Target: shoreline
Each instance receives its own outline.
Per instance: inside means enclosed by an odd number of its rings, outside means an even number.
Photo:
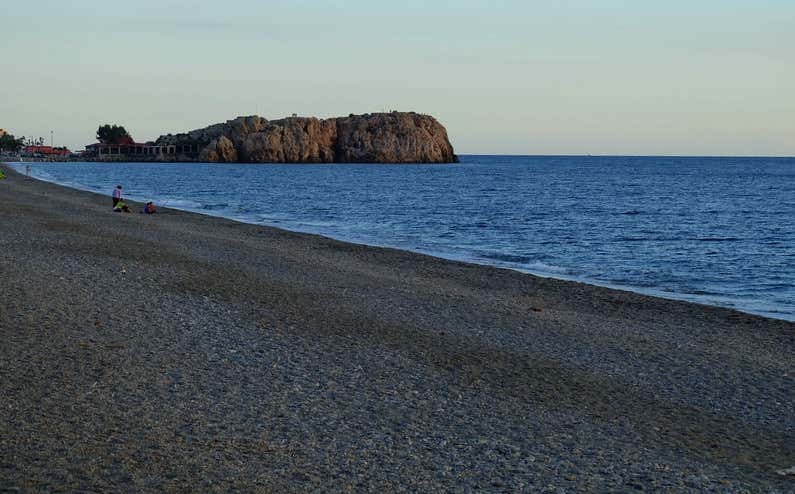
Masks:
[[[646,296],[734,310],[747,314],[791,322],[795,322],[795,315],[769,310],[747,308],[737,304],[737,300],[721,294],[702,295],[667,291],[661,288],[628,285],[624,284],[590,279],[585,276],[558,274],[503,264],[473,257],[450,255],[443,252],[415,250],[387,244],[369,243],[328,232],[316,231],[289,225],[283,226],[247,220],[243,217],[225,216],[187,206],[183,208],[171,208],[200,215],[225,219],[246,224],[271,227],[286,231],[320,236],[348,243],[370,247],[395,249],[429,256],[441,259],[509,270],[540,277],[585,284],[597,287],[630,292]],[[94,194],[98,193],[88,188],[80,188],[62,184],[42,178],[35,179],[56,185]],[[713,299],[725,299],[725,303]],[[14,168],[8,162],[5,166]],[[139,202],[144,198],[133,200]]]
[[[553,487],[569,490],[788,491],[794,479],[776,472],[795,466],[795,419],[790,412],[795,370],[795,324],[728,309],[654,297],[392,249],[372,247],[168,208],[153,216],[110,212],[110,197],[25,178],[12,170],[0,184],[0,339],[0,390],[8,406],[0,407],[1,484],[22,490],[227,491],[235,490],[438,491],[537,491]]]

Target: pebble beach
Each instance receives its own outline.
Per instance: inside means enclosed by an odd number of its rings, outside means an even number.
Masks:
[[[2,165],[7,177],[0,187],[0,492],[795,492],[795,389],[795,323],[720,308],[664,299],[385,248],[377,248],[165,208],[156,215],[112,213],[111,198],[27,178]]]

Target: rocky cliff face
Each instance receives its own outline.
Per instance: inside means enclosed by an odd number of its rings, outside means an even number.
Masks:
[[[226,136],[222,135],[212,140],[200,152],[198,158],[199,161],[204,162],[238,162],[238,154],[233,142]]]
[[[200,147],[199,161],[230,162],[328,163],[337,162],[360,163],[449,163],[458,161],[443,126],[430,116],[413,113],[392,112],[325,119],[294,117],[271,121],[258,116],[239,117],[233,120],[183,134],[162,136],[158,139],[157,144],[190,144]]]
[[[250,162],[311,163],[326,163],[335,161],[335,145],[337,138],[337,130],[334,120],[319,120],[315,118],[288,118],[282,120],[272,121],[260,131],[248,134],[242,141],[240,148],[241,161]]]
[[[338,139],[336,148],[338,162],[414,163],[447,163],[457,161],[445,128],[432,117],[413,113],[400,113],[395,112],[340,118],[336,119]]]

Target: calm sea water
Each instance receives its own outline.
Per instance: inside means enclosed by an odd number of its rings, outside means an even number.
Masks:
[[[736,308],[772,317],[795,320],[795,159],[775,158],[550,157],[464,156],[460,165],[297,165],[96,163],[32,164],[34,177],[109,195],[117,183],[123,184],[127,197],[182,209],[374,245],[396,247],[449,258],[499,266],[557,278],[572,279],[662,296]]]

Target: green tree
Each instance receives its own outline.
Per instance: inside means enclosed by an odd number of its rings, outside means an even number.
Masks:
[[[23,145],[24,137],[18,139],[10,134],[6,134],[0,137],[0,151],[18,151]]]
[[[122,138],[127,137],[131,138],[131,136],[123,126],[106,124],[99,126],[96,136],[101,143],[110,144],[118,144]]]

